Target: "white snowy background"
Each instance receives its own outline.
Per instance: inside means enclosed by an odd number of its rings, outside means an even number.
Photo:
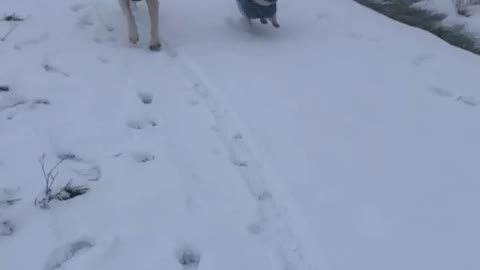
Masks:
[[[480,270],[480,182],[479,178],[480,126],[479,57],[450,45],[425,31],[400,24],[348,0],[279,1],[279,29],[256,23],[250,28],[243,24],[234,0],[160,0],[160,34],[165,45],[160,52],[148,52],[148,19],[144,2],[135,10],[142,41],[134,47],[128,43],[125,20],[116,0],[1,0],[0,17],[14,13],[25,20],[20,22],[0,21],[0,67],[0,85],[9,86],[9,91],[0,91],[0,269],[5,270],[142,270],[165,269],[206,270],[354,270]],[[44,153],[47,173],[60,159],[65,159],[51,174],[56,177],[51,189],[56,192],[70,181],[71,186],[89,188],[85,194],[63,201],[53,199],[45,210],[33,204],[45,192],[45,181],[39,160]]]

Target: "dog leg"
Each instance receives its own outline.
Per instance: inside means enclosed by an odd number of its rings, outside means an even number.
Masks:
[[[158,0],[146,0],[148,8],[150,20],[150,29],[151,35],[150,46],[150,50],[155,51],[156,51],[160,50],[161,46],[161,44],[159,38],[158,28],[159,14],[159,5]]]
[[[130,4],[130,0],[119,0],[120,5],[123,12],[126,17],[128,25],[129,38],[130,42],[134,44],[138,42],[139,40],[138,30],[137,27]]]
[[[269,19],[273,26],[277,28],[280,27],[279,22],[278,24],[277,16],[275,15],[269,18]]]
[[[263,24],[267,24],[267,20],[264,18],[260,18],[260,22]]]

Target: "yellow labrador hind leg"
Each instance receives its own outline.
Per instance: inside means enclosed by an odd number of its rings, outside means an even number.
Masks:
[[[139,40],[139,36],[137,27],[134,16],[133,14],[131,5],[130,0],[119,0],[119,3],[121,8],[123,12],[126,17],[128,26],[128,33],[130,42],[133,44],[137,43]]]
[[[160,50],[161,46],[158,30],[159,14],[159,5],[158,0],[146,0],[147,5],[150,19],[150,47],[149,45],[150,50],[155,51],[156,51]]]

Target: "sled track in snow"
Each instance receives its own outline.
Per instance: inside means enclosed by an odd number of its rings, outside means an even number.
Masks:
[[[298,209],[294,209],[295,205],[280,180],[275,181],[274,185],[268,184],[265,166],[256,158],[246,136],[247,128],[243,127],[232,112],[225,108],[231,108],[224,98],[218,98],[222,96],[214,85],[196,66],[187,55],[179,51],[168,42],[162,39],[163,50],[172,61],[173,66],[180,71],[191,84],[195,95],[205,104],[215,121],[217,135],[224,145],[233,167],[234,165],[245,182],[248,191],[256,203],[258,212],[257,223],[250,225],[249,230],[255,234],[262,234],[272,246],[274,254],[279,258],[281,270],[321,270],[328,269],[319,250],[316,246],[314,238],[310,233],[303,216]],[[273,171],[268,170],[270,178],[278,179],[280,177],[272,175]]]

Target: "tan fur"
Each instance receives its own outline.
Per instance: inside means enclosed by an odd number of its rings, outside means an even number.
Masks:
[[[158,0],[145,0],[147,5],[149,14],[150,22],[150,44],[149,48],[152,50],[159,50],[161,46],[159,39],[158,27],[159,7]],[[120,6],[126,18],[128,26],[128,33],[130,42],[134,44],[138,42],[139,40],[138,30],[132,10],[132,5],[131,0],[119,0]]]

